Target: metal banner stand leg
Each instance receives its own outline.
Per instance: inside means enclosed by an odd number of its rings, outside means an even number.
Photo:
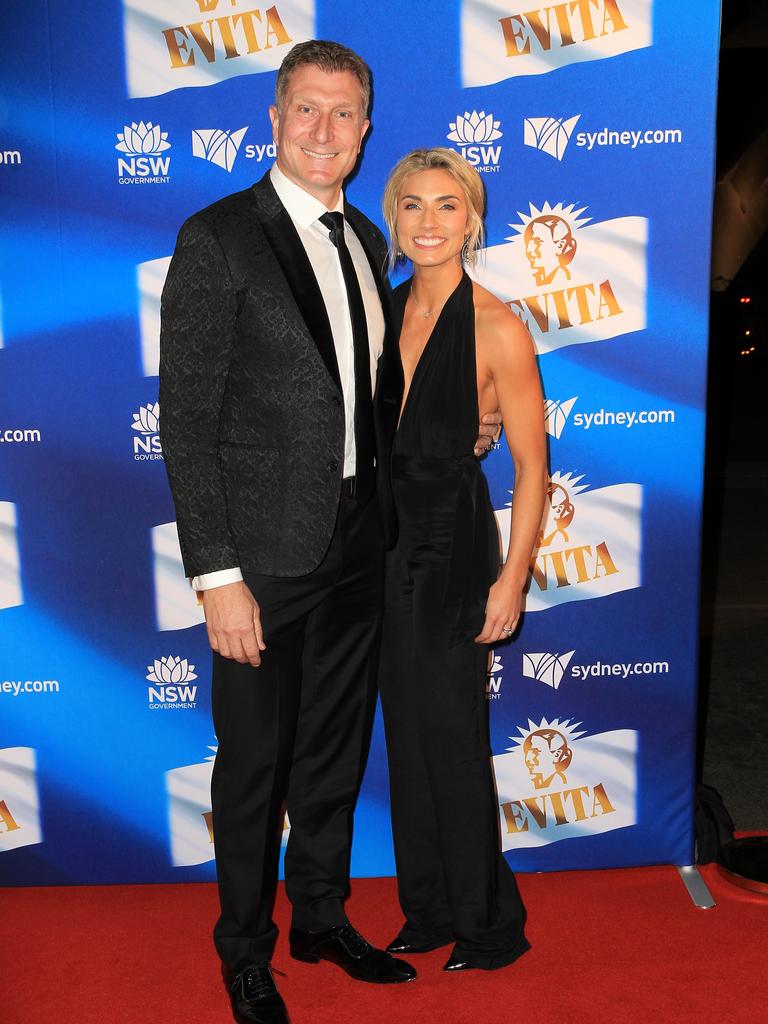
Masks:
[[[696,866],[692,865],[677,866],[678,872],[694,905],[702,909],[711,909],[716,903]]]

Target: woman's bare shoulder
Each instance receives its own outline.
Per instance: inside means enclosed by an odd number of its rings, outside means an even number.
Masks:
[[[477,338],[482,342],[493,345],[523,345],[528,349],[532,343],[528,330],[518,316],[506,305],[489,291],[473,281],[473,295]]]

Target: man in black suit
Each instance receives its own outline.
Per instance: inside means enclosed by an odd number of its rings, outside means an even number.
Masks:
[[[202,594],[208,634],[214,652],[212,699],[218,746],[212,781],[212,805],[221,911],[213,937],[229,973],[233,1007],[238,1020],[275,1024],[288,1019],[269,967],[277,932],[271,917],[277,881],[282,809],[286,805],[291,827],[285,858],[286,889],[293,906],[290,955],[305,962],[333,961],[354,977],[371,982],[403,982],[416,977],[413,968],[368,944],[345,917],[353,812],[365,765],[375,700],[375,676],[383,593],[383,552],[397,531],[387,468],[402,398],[402,373],[390,321],[385,242],[377,228],[345,200],[340,186],[355,164],[369,124],[370,72],[358,55],[334,42],[312,41],[294,46],[278,71],[275,105],[270,110],[278,161],[262,180],[192,216],[181,229],[163,294],[160,373],[161,439],[174,500],[184,568]]]

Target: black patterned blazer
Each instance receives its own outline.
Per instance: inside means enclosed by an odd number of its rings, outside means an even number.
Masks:
[[[160,436],[174,502],[185,573],[191,576],[237,566],[248,572],[281,576],[303,576],[318,567],[328,549],[337,514],[344,457],[344,404],[329,319],[311,265],[297,233],[267,175],[251,188],[227,197],[189,218],[181,228],[162,295],[160,362]],[[403,384],[385,271],[386,246],[381,232],[355,208],[347,206],[344,214],[362,243],[377,282],[387,327],[374,398],[379,499],[387,544],[394,543],[396,524],[389,475],[390,456],[402,395]]]

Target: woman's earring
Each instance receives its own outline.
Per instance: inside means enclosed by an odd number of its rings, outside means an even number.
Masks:
[[[396,261],[398,264],[402,264],[406,262],[406,257],[404,253],[398,245],[396,252]]]
[[[467,262],[469,260],[470,250],[470,236],[467,236],[462,247],[461,252],[461,258],[463,262]]]

